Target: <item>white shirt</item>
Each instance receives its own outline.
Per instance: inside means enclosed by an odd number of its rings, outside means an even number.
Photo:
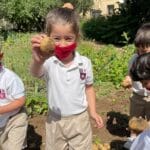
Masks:
[[[132,87],[133,92],[137,93],[138,95],[145,96],[150,96],[150,92],[145,88],[142,86],[141,82],[137,81],[134,81]],[[129,71],[132,66],[133,62],[137,59],[138,55],[139,54],[134,54],[130,61],[129,62]]]
[[[138,135],[138,136],[134,141],[132,144],[131,148],[129,149],[132,150],[150,150],[150,129],[143,131],[142,133]]]
[[[0,72],[0,106],[2,106],[6,105],[10,103],[16,99],[17,99],[25,95],[25,91],[23,83],[21,80],[15,73],[8,69],[3,67],[3,68]],[[0,127],[2,127],[6,125],[7,121],[11,115],[12,116],[14,115],[20,110],[18,109],[14,110],[14,111],[2,114],[0,114]]]
[[[50,58],[44,63],[44,67],[45,71],[44,75],[47,84],[48,96],[48,102],[50,110],[55,113],[62,116],[69,116],[74,114],[78,114],[82,112],[86,109],[88,104],[87,103],[85,91],[85,86],[88,85],[93,84],[93,77],[91,61],[87,58],[83,56],[81,56],[76,51],[75,56],[73,62],[69,67],[65,67],[65,65],[54,56]]]

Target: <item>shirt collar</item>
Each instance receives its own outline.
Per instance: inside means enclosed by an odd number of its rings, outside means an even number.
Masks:
[[[78,65],[76,66],[81,66],[83,64],[81,56],[76,50],[75,52],[75,56],[73,62],[74,60],[74,64]],[[52,57],[54,63],[60,63],[58,64],[63,65],[63,63],[55,56]]]

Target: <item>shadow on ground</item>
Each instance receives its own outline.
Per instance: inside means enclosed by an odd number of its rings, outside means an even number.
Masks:
[[[40,150],[40,147],[42,143],[42,136],[36,133],[34,127],[35,126],[30,125],[28,126],[27,137],[27,143],[28,147],[25,149],[23,150]]]
[[[125,142],[127,141],[115,140],[113,140],[110,144],[111,150],[127,150],[127,149],[123,147]]]
[[[109,132],[113,135],[122,136],[120,137],[128,136],[130,135],[130,131],[129,133],[128,128],[129,116],[125,115],[127,114],[121,114],[120,112],[116,112],[113,111],[109,112],[107,114],[107,120],[106,127]]]
[[[125,114],[121,114],[120,112],[111,111],[107,113],[107,118],[106,127],[110,134],[111,133],[113,135],[123,137],[129,137],[130,135],[130,133],[128,129],[129,116]],[[111,141],[110,145],[111,149],[120,150],[126,150],[123,146],[126,141],[120,140],[114,140],[112,141]]]

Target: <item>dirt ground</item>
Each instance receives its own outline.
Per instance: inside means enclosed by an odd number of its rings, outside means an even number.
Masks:
[[[97,112],[101,115],[105,123],[105,125],[102,129],[98,129],[94,127],[94,124],[92,120],[91,120],[93,132],[93,143],[98,143],[96,142],[103,143],[109,143],[111,148],[111,150],[121,150],[125,149],[122,146],[126,139],[129,135],[129,131],[128,130],[127,131],[129,115],[128,117],[129,109],[129,100],[130,90],[126,90],[121,89],[117,90],[113,90],[106,94],[105,93],[98,98],[96,104],[97,108]],[[29,119],[28,138],[28,146],[27,150],[44,150],[45,144],[45,122],[46,116],[41,115],[39,116],[35,116]]]

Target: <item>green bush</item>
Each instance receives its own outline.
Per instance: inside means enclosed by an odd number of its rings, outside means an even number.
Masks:
[[[7,19],[10,23],[12,23],[14,27],[13,28],[18,31],[43,31],[44,22],[45,16],[49,10],[59,4],[60,2],[56,0],[54,1],[40,0],[25,0],[27,1],[21,0],[11,0],[7,1],[3,0],[0,3],[0,19],[3,18]]]
[[[66,0],[11,0],[7,1],[5,0],[1,0],[0,3],[0,19],[4,18],[5,19],[10,23],[13,24],[13,29],[15,29],[15,31],[22,31],[26,32],[35,31],[43,31],[45,19],[46,14],[52,9],[62,5],[66,2],[70,2],[74,5],[76,9],[80,14],[85,15],[87,11],[91,8],[93,4],[93,0],[68,0],[70,1]],[[1,28],[1,24],[0,26]]]
[[[105,23],[106,19],[103,17],[99,17],[97,18],[92,18],[88,20],[86,20],[83,22],[82,23],[82,30],[84,37],[89,39],[93,40],[93,39],[97,41],[101,41],[102,39],[100,35],[103,31],[103,24],[105,27]]]
[[[99,42],[110,44],[125,45],[125,43],[128,43],[133,40],[133,37],[135,33],[135,30],[133,35],[130,28],[134,25],[132,25],[132,22],[129,22],[130,18],[128,17],[126,17],[126,18],[120,15],[114,15],[106,18],[104,17],[92,18],[84,22],[82,26],[82,31],[85,38],[95,40]],[[128,41],[124,36],[124,33],[126,33],[129,37]],[[132,30],[134,30],[133,27]]]

